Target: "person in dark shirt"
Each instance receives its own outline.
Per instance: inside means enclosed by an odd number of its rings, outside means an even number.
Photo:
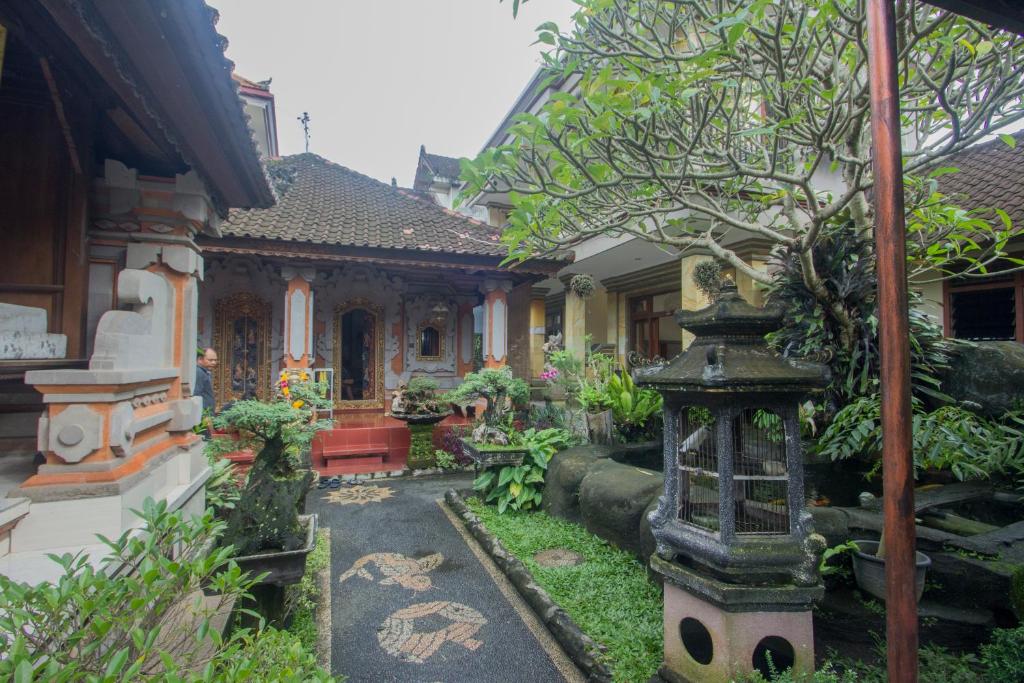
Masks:
[[[217,365],[218,359],[216,351],[208,347],[198,354],[196,380],[194,395],[201,397],[203,405],[204,421],[214,413],[215,403],[212,374]]]

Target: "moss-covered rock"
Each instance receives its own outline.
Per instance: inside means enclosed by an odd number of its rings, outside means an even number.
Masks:
[[[1024,395],[1024,345],[1009,341],[986,341],[962,346],[942,379],[942,390],[959,402],[968,401],[978,405],[984,414],[994,417],[1014,408],[1020,397]]]
[[[659,473],[607,460],[592,467],[581,482],[579,493],[580,513],[583,524],[587,530],[621,548],[642,557],[644,552],[641,540],[641,523],[644,513],[663,491],[664,477]]]
[[[584,477],[592,466],[611,457],[615,450],[611,446],[584,445],[570,448],[555,454],[549,464],[545,477],[545,486],[542,502],[543,510],[553,516],[577,523],[582,523],[579,508],[579,488]]]

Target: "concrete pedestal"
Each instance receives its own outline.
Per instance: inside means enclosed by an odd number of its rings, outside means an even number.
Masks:
[[[726,683],[739,679],[757,669],[766,670],[768,657],[778,671],[791,667],[797,672],[814,672],[813,634],[811,604],[821,593],[821,587],[772,586],[751,587],[728,584],[655,556],[651,560],[652,568],[664,577],[664,662],[659,672],[663,679],[672,683]]]

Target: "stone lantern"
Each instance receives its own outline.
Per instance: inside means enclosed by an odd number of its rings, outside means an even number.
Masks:
[[[798,671],[814,671],[811,605],[823,592],[817,572],[818,553],[824,544],[820,536],[812,536],[810,516],[805,507],[798,410],[802,398],[825,385],[828,371],[822,364],[784,358],[766,346],[763,335],[781,327],[781,311],[752,307],[729,282],[718,300],[700,311],[678,311],[675,321],[696,336],[688,350],[667,364],[638,373],[637,382],[658,390],[664,398],[664,434],[665,490],[649,520],[658,548],[650,563],[664,578],[665,662],[660,673],[667,681],[730,681],[756,669],[767,671],[768,658],[779,671],[791,665]]]

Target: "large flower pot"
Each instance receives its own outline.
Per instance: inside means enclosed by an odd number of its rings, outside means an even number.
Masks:
[[[523,447],[511,446],[503,446],[487,444],[478,444],[468,439],[462,439],[465,454],[474,461],[474,466],[478,469],[485,469],[492,466],[505,465],[519,466],[529,451]]]
[[[405,422],[410,425],[429,425],[438,423],[450,415],[451,411],[440,413],[430,413],[420,414],[392,412],[391,417]]]
[[[304,524],[306,531],[306,537],[304,547],[289,551],[274,551],[235,558],[235,561],[243,571],[247,571],[253,576],[269,573],[257,585],[287,586],[299,582],[305,573],[307,556],[315,548],[318,519],[317,514],[299,515],[300,523]]]
[[[880,542],[864,540],[855,540],[859,549],[852,552],[852,561],[856,582],[859,588],[878,599],[884,601],[886,596],[885,559],[875,556]],[[916,552],[915,592],[917,601],[921,599],[924,589],[926,573],[928,568],[931,564],[931,559],[923,553]]]

